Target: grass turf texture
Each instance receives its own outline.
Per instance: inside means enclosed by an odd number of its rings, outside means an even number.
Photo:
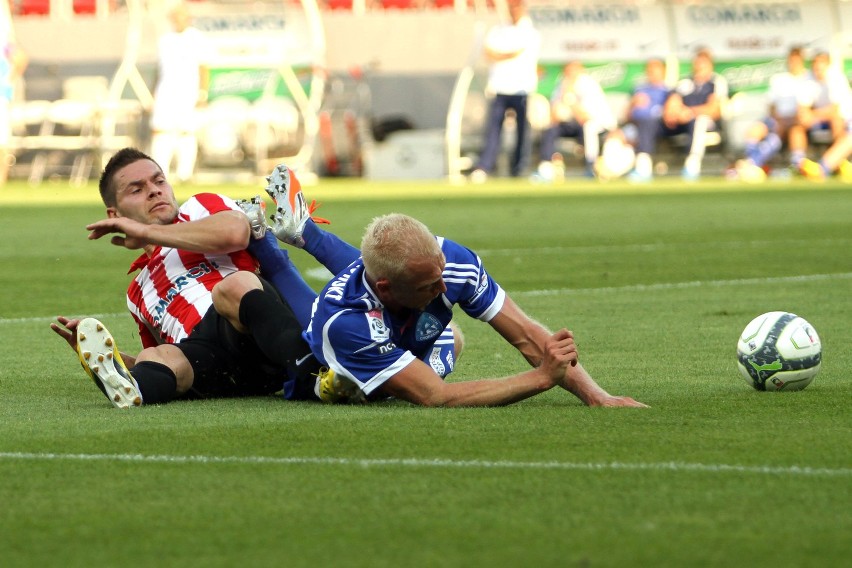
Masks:
[[[94,189],[48,185],[35,189],[13,184],[0,191],[0,416],[0,557],[3,565],[250,566],[842,566],[852,554],[852,422],[850,418],[852,189],[837,184],[768,184],[757,188],[710,180],[687,186],[668,180],[650,187],[578,183],[560,189],[496,180],[478,187],[329,181],[306,189],[339,235],[354,243],[371,217],[395,210],[415,215],[439,233],[478,250],[490,272],[531,315],[551,327],[574,329],[583,363],[610,392],[631,395],[653,406],[648,410],[589,409],[559,390],[501,409],[422,409],[399,403],[356,408],[287,403],[269,398],[178,403],[126,412],[114,410],[86,377],[69,348],[47,328],[52,315],[100,314],[124,351],[138,350],[138,337],[124,309],[125,270],[136,253],[86,239],[85,224],[103,215]],[[775,309],[794,311],[814,324],[823,341],[824,367],[811,386],[799,393],[759,393],[747,386],[735,368],[736,336],[753,316]],[[459,316],[468,344],[452,380],[504,375],[524,369],[520,357],[485,325]],[[290,253],[319,289],[323,276],[306,254]],[[244,198],[260,192],[258,186],[201,188]]]

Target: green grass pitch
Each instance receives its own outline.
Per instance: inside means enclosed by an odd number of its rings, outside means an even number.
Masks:
[[[374,215],[398,210],[419,217],[435,232],[478,250],[487,268],[525,310],[551,328],[566,326],[575,332],[581,359],[602,387],[649,403],[650,409],[589,409],[558,389],[510,407],[493,409],[420,409],[398,402],[351,408],[288,403],[274,398],[175,403],[123,412],[113,409],[87,378],[70,350],[47,326],[55,315],[97,315],[110,327],[123,351],[138,351],[138,338],[124,306],[125,272],[136,253],[86,239],[85,225],[103,215],[94,185],[77,189],[53,182],[34,189],[14,182],[0,193],[0,566],[332,566],[399,567],[848,566],[852,550],[852,188],[835,183],[775,182],[753,188],[716,179],[690,185],[667,179],[648,187],[572,181],[561,188],[494,179],[482,186],[326,180],[305,189],[340,236],[357,244],[362,229]],[[814,324],[823,341],[823,370],[806,390],[795,393],[757,393],[739,376],[734,359],[737,336],[752,317],[770,310],[794,311]],[[520,372],[525,363],[486,326],[461,315],[458,320],[468,342],[452,381]],[[180,198],[201,188],[243,198],[263,192],[258,185],[180,189]],[[306,254],[290,253],[317,290],[326,276]]]

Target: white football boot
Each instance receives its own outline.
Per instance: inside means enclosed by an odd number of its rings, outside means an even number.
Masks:
[[[271,229],[279,240],[297,247],[301,247],[305,244],[302,235],[306,223],[311,217],[311,212],[301,190],[300,184],[294,173],[285,164],[278,164],[267,179],[268,183],[266,191],[276,204],[276,212],[270,217],[273,222]]]
[[[266,216],[266,204],[258,195],[250,199],[237,200],[236,202],[249,219],[251,226],[251,230],[253,238],[260,239],[264,237],[267,229]]]
[[[96,383],[115,407],[120,408],[140,407],[143,401],[138,386],[123,361],[110,333],[101,322],[93,318],[86,318],[81,321],[76,329],[77,341],[77,351],[80,361],[87,373]]]

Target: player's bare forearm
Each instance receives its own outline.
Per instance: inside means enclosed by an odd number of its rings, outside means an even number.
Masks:
[[[612,395],[600,387],[581,365],[566,367],[565,375],[558,385],[579,398],[586,406],[605,407],[629,407],[644,408],[648,406],[630,397]]]
[[[532,369],[511,377],[500,379],[488,379],[447,384],[441,406],[450,407],[479,406],[502,406],[514,403],[549,390],[554,384],[544,371],[537,369]]]
[[[108,234],[114,234],[111,240],[112,244],[130,249],[139,249],[151,245],[176,248],[189,251],[220,254],[233,252],[247,248],[250,236],[250,225],[245,215],[235,211],[224,211],[200,220],[187,223],[175,223],[166,225],[141,223],[125,217],[108,218],[91,224],[86,227],[90,232],[89,239],[98,239]]]
[[[480,406],[501,406],[520,401],[550,389],[561,379],[567,366],[577,358],[572,336],[564,329],[550,336],[544,345],[541,366],[509,377],[449,383],[443,381],[427,364],[415,359],[380,387],[383,394],[424,406],[435,407]]]
[[[240,212],[232,211],[218,213],[206,218],[194,222],[152,226],[154,229],[153,244],[197,252],[214,253],[229,253],[244,249],[248,246],[251,233],[250,225],[246,216]]]

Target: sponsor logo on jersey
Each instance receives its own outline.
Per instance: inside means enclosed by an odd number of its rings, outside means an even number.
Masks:
[[[396,350],[396,345],[392,342],[388,342],[388,343],[380,345],[378,350],[380,354],[386,354],[392,352],[395,348]]]
[[[389,339],[390,335],[389,329],[385,324],[383,320],[383,314],[381,310],[375,309],[367,312],[366,315],[370,332],[371,339],[377,342],[381,342]]]
[[[152,315],[155,325],[159,327],[162,319],[172,301],[186,288],[202,277],[213,272],[216,265],[212,266],[205,262],[201,262],[197,266],[193,267],[183,275],[177,277],[172,280],[172,285],[159,300],[157,304],[152,311]]]
[[[438,318],[428,312],[424,312],[420,316],[416,324],[415,333],[415,337],[417,341],[427,341],[438,337],[443,330],[443,326]]]

